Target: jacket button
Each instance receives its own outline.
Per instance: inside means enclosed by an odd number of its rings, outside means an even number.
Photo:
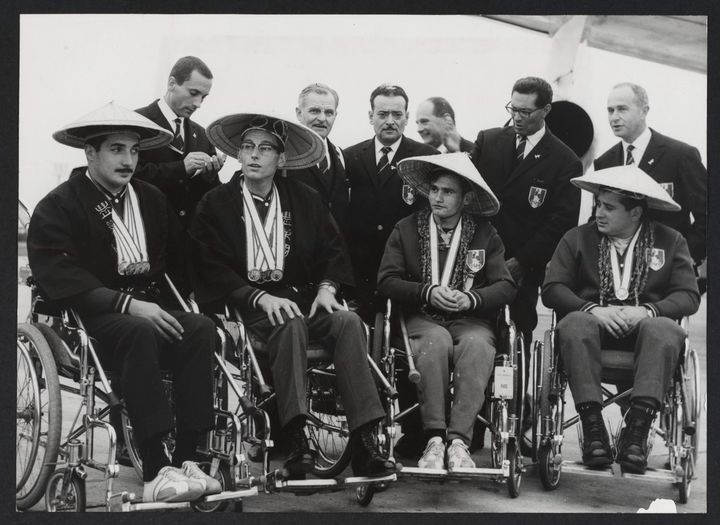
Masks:
[[[180,210],[179,213],[180,216],[183,217],[186,215],[186,211],[184,210]]]
[[[382,229],[383,231],[383,226],[381,225],[377,225],[377,230],[381,231]]]

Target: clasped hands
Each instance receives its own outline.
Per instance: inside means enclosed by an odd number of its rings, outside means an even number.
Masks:
[[[446,286],[438,286],[433,288],[430,295],[430,304],[437,309],[449,312],[461,312],[469,309],[471,305],[470,298],[463,292],[456,290],[454,290]]]
[[[599,319],[603,327],[614,337],[618,339],[625,337],[634,331],[638,323],[649,316],[646,308],[641,306],[611,306],[601,307],[597,306],[589,312]]]

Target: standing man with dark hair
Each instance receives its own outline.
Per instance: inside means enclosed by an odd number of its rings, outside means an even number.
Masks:
[[[165,95],[151,104],[136,111],[173,133],[173,141],[167,146],[154,150],[141,152],[135,177],[151,183],[163,191],[178,215],[184,231],[189,224],[189,219],[202,195],[219,184],[218,172],[224,164],[225,156],[217,153],[208,140],[204,128],[189,118],[200,107],[211,89],[213,76],[207,65],[197,57],[187,56],[179,59],[170,72]]]
[[[361,315],[367,321],[372,322],[375,313],[381,306],[376,297],[377,272],[387,239],[398,220],[424,207],[428,202],[397,175],[396,166],[399,161],[410,156],[437,154],[436,149],[403,136],[409,118],[408,107],[408,97],[402,87],[384,84],[375,88],[370,97],[369,119],[376,136],[345,149],[346,170],[351,190],[351,195],[345,237],[348,244],[356,278],[357,293]]]
[[[635,164],[658,182],[681,207],[679,214],[652,210],[652,218],[677,230],[687,239],[690,252],[697,268],[706,257],[707,207],[707,173],[697,148],[663,135],[647,126],[646,119],[649,108],[648,96],[644,88],[638,85],[626,82],[615,85],[609,94],[607,106],[609,124],[614,134],[622,140],[594,161],[595,170],[628,164]]]
[[[484,130],[479,133],[475,144],[474,163],[501,203],[500,212],[492,219],[505,246],[506,264],[519,286],[517,298],[511,306],[512,318],[523,335],[528,351],[537,320],[536,305],[545,267],[562,235],[578,223],[580,192],[570,182],[571,178],[582,175],[582,165],[577,156],[547,129],[544,119],[550,111],[553,93],[551,87],[545,80],[535,77],[527,77],[518,80],[513,87],[510,102],[504,107],[512,117],[513,126]]]
[[[472,142],[460,136],[456,128],[455,113],[452,107],[446,99],[441,97],[431,97],[420,103],[416,112],[416,123],[418,127],[418,133],[425,143],[435,148],[442,153],[462,151],[467,153],[471,152],[474,146]]]
[[[314,83],[307,86],[300,92],[296,109],[296,114],[298,121],[316,132],[324,141],[326,148],[326,155],[317,165],[304,169],[296,170],[293,176],[318,192],[323,202],[330,210],[339,226],[343,231],[349,202],[349,187],[345,172],[345,163],[341,149],[330,142],[328,136],[332,129],[337,113],[339,97],[336,91],[327,85]]]

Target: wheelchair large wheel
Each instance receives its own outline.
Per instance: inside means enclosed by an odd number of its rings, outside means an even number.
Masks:
[[[50,476],[45,493],[46,510],[49,512],[85,512],[86,508],[86,490],[85,481],[76,475],[66,469],[58,469]]]
[[[55,363],[51,350],[45,339],[37,328],[29,324],[20,324],[17,328],[17,349],[18,353],[17,386],[16,485],[16,507],[20,510],[27,510],[37,503],[43,495],[48,478],[55,468],[59,448],[61,428],[61,397],[59,380]]]
[[[540,379],[540,386],[539,390],[540,404],[541,435],[538,453],[538,466],[541,482],[546,490],[555,490],[559,484],[561,473],[561,467],[555,463],[556,457],[561,454],[560,446],[554,438],[555,433],[562,432],[562,412],[559,405],[562,401],[557,392],[553,392],[553,373],[552,332],[547,330],[539,357],[538,372]]]
[[[507,446],[507,458],[509,461],[509,475],[507,481],[508,492],[511,498],[515,498],[519,496],[522,477],[522,457],[515,441],[510,441]]]
[[[685,357],[682,374],[682,408],[683,412],[682,449],[683,453],[679,463],[682,473],[682,477],[678,485],[679,491],[679,502],[685,504],[690,497],[692,481],[694,476],[699,441],[701,412],[700,407],[699,380],[699,371],[696,351],[690,349]]]

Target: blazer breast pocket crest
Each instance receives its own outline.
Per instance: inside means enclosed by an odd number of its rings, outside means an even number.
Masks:
[[[541,188],[535,186],[531,186],[529,191],[528,198],[528,202],[532,208],[538,208],[544,203],[547,193],[547,189]]]

